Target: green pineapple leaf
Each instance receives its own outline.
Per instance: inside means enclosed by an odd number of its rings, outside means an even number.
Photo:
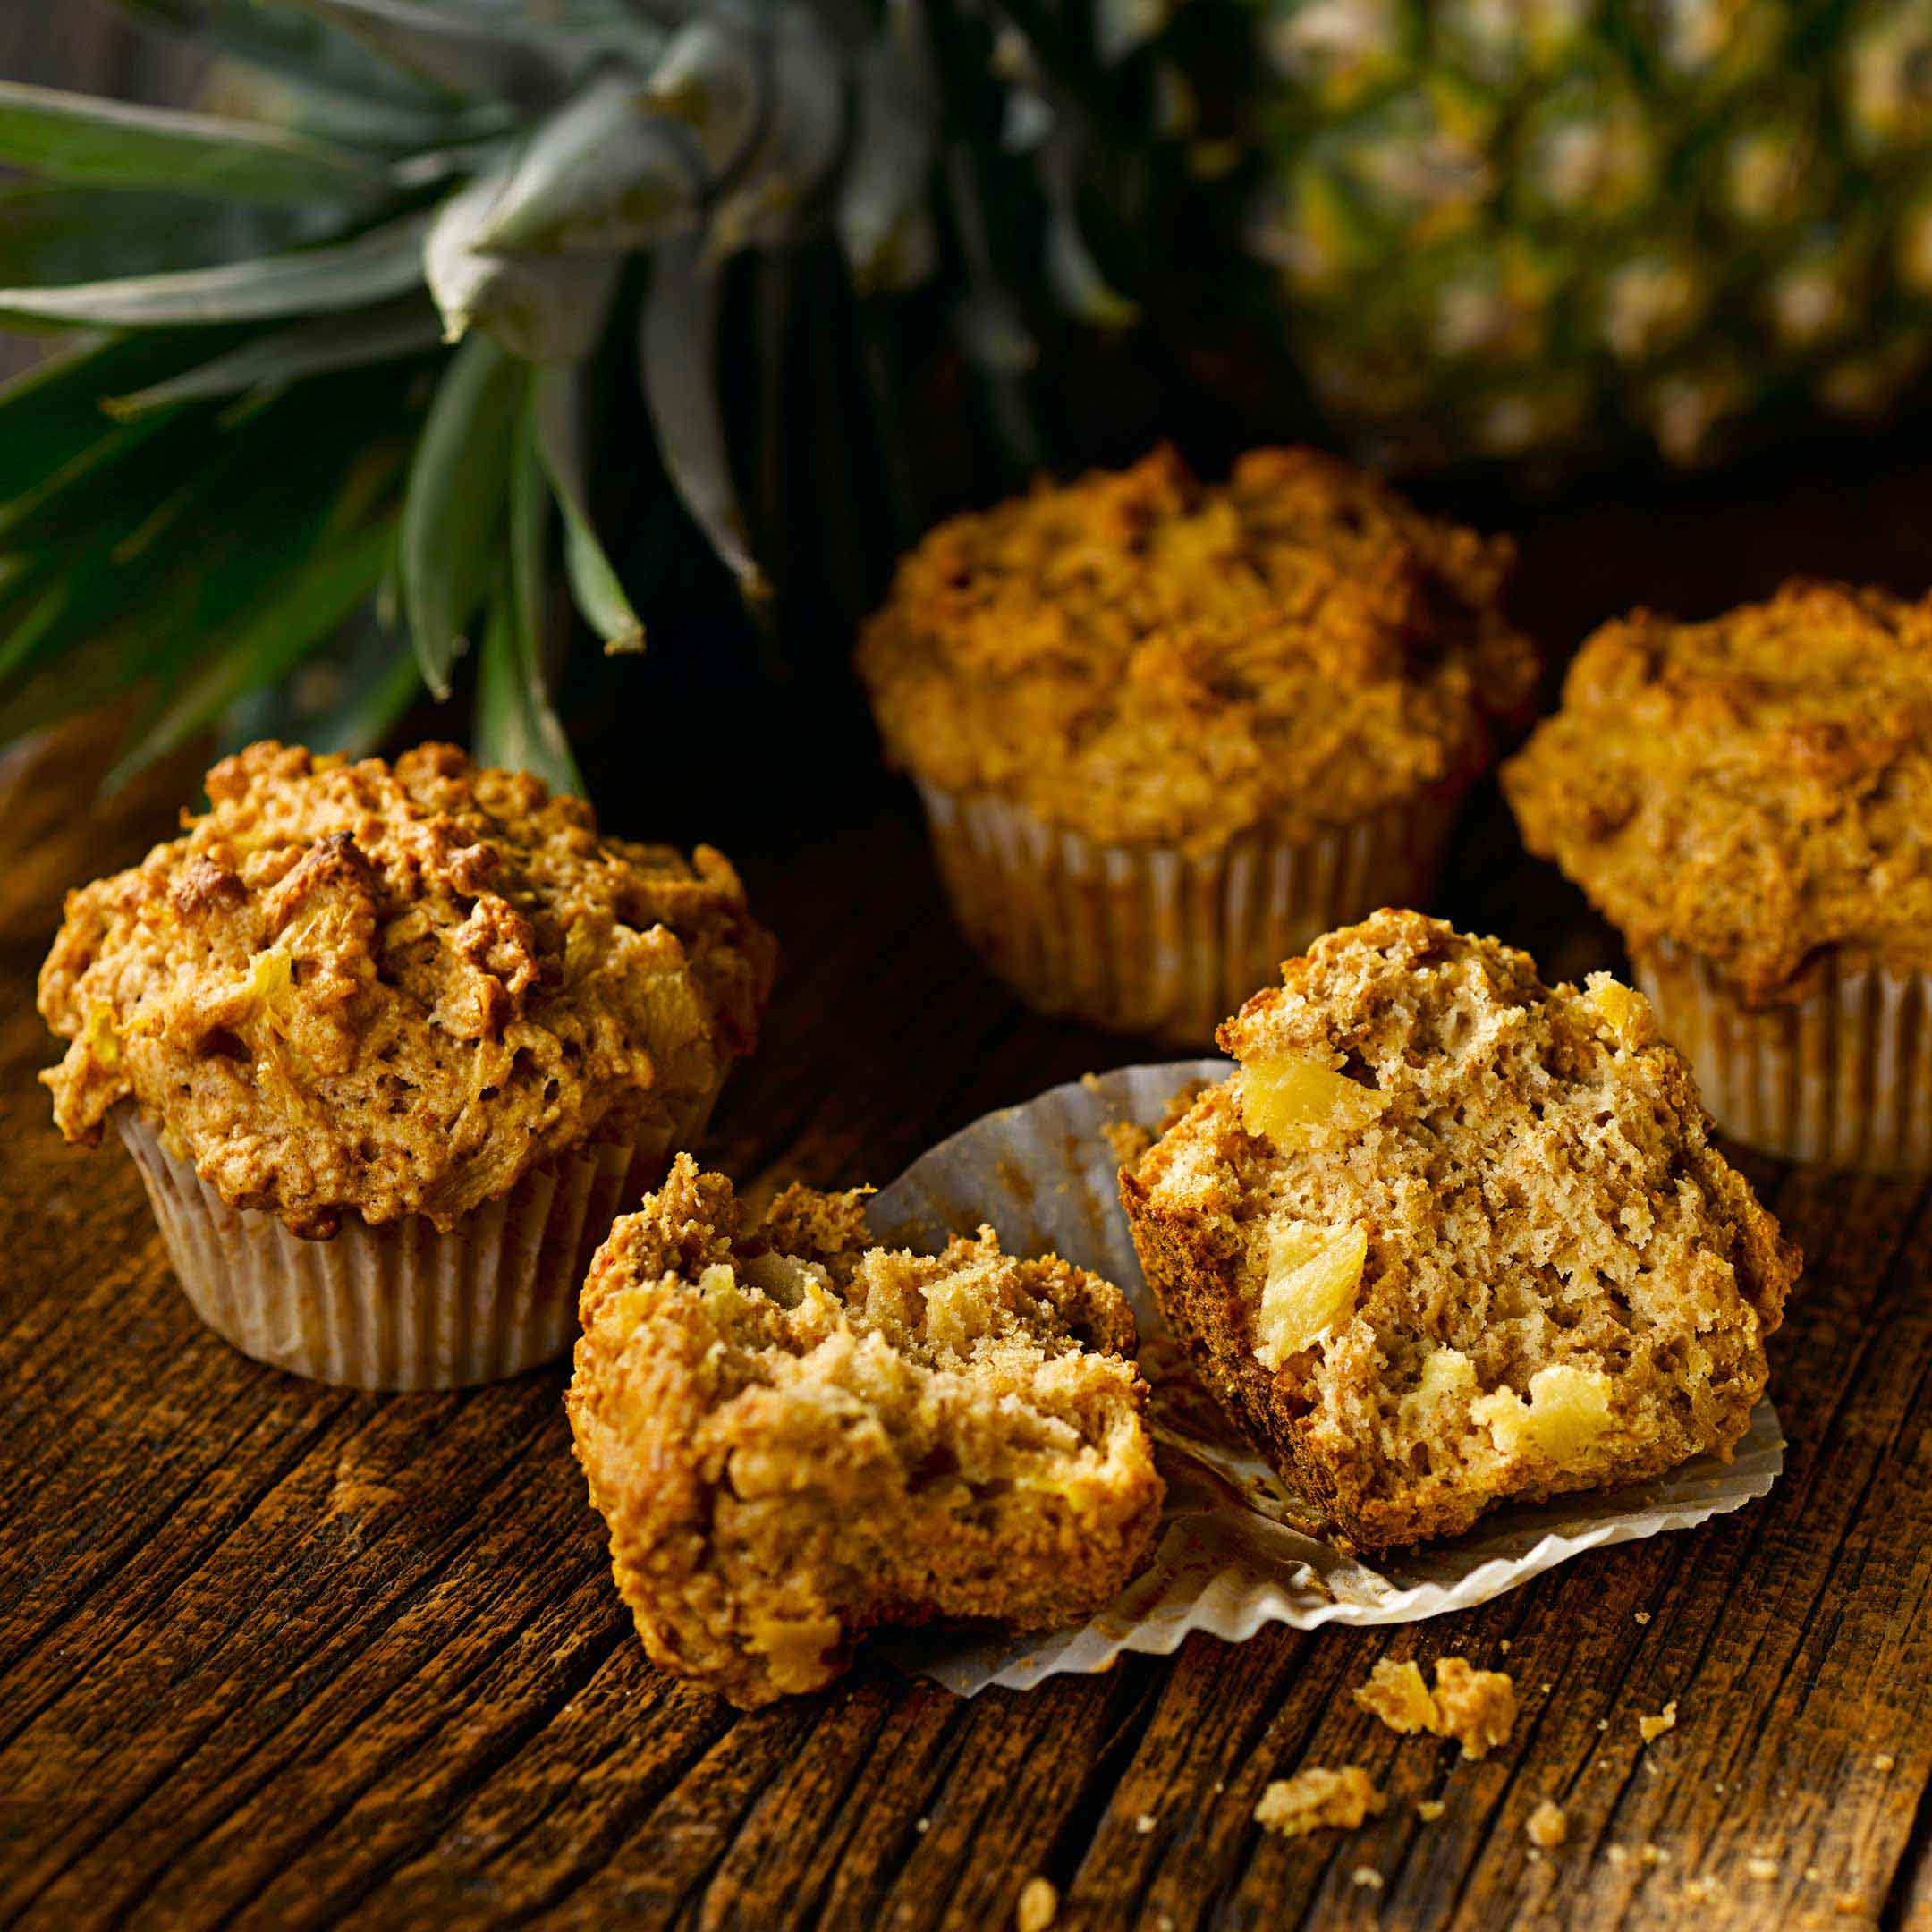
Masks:
[[[386,169],[349,149],[247,122],[99,99],[20,83],[0,81],[0,160],[55,180],[89,185],[198,192],[247,202],[362,208],[392,191]]]
[[[532,381],[531,412],[534,441],[564,519],[565,572],[576,607],[611,653],[642,651],[646,631],[597,534],[588,510],[589,466],[584,436],[586,377],[579,367],[538,369]]]
[[[640,326],[640,358],[646,400],[665,471],[691,516],[737,580],[741,595],[750,604],[763,603],[772,592],[754,555],[732,475],[712,359],[717,327],[720,266],[695,239],[686,238],[665,246],[656,255]]]
[[[224,58],[245,64],[253,71],[292,80],[306,91],[320,90],[343,100],[441,118],[457,106],[447,89],[421,81],[298,3],[265,4],[259,0],[117,0],[118,6],[144,24],[167,29]]]
[[[523,108],[547,104],[564,94],[597,50],[562,28],[547,29],[507,11],[422,4],[417,0],[292,0],[292,4],[327,25],[344,30],[392,66],[451,95],[499,99]]]
[[[341,698],[322,709],[302,717],[300,740],[318,753],[336,753],[357,759],[378,750],[423,689],[420,667],[411,650],[398,648],[376,676],[350,683]]]
[[[509,583],[495,597],[485,627],[479,665],[474,750],[480,762],[528,771],[544,779],[556,792],[582,792],[582,779],[550,699],[543,661],[544,613],[547,597],[546,555],[550,495],[528,417],[517,439],[511,479]]]
[[[428,217],[411,213],[346,242],[177,274],[123,278],[54,289],[0,288],[0,316],[21,320],[134,328],[265,320],[349,309],[401,295],[422,281],[421,250]]]
[[[110,792],[147,765],[184,743],[216,718],[250,689],[284,675],[317,644],[335,631],[368,597],[390,559],[396,536],[394,521],[386,521],[319,547],[307,564],[228,639],[199,654],[191,673],[173,689],[157,715],[136,731],[106,778]]]
[[[528,370],[486,335],[471,335],[462,343],[438,388],[411,464],[402,514],[400,555],[402,587],[412,640],[428,685],[438,699],[450,695],[452,670],[467,648],[466,631],[496,572],[515,429],[527,386]]]
[[[691,143],[678,127],[653,113],[632,76],[614,74],[591,83],[538,124],[472,241],[485,251],[550,253],[562,250],[602,254],[651,246],[687,228],[698,208],[703,175]]]
[[[358,368],[431,352],[443,343],[442,326],[436,309],[419,295],[301,323],[260,335],[210,360],[145,388],[104,398],[100,406],[118,420],[126,421],[185,402],[225,397],[286,385],[321,374]]]
[[[331,222],[310,210],[231,205],[192,195],[18,182],[0,184],[0,284],[47,286],[208,267],[317,240]]]
[[[103,460],[115,427],[101,408],[103,396],[160,381],[234,343],[234,331],[213,330],[81,339],[63,353],[48,357],[0,388],[0,538],[29,508],[72,481],[84,470]]]
[[[425,268],[429,288],[443,318],[445,340],[457,341],[473,326],[482,326],[514,353],[531,362],[577,361],[590,353],[605,327],[622,271],[621,256],[590,255],[538,260],[487,250],[478,239],[509,183],[514,163],[506,162],[475,177],[446,199],[436,211],[425,245]]]
[[[238,628],[338,531],[393,511],[404,454],[400,436],[370,436],[370,424],[402,403],[403,377],[380,370],[298,386],[255,408],[227,429],[203,411],[186,412],[170,435],[155,436],[132,461],[152,473],[139,488],[118,488],[119,473],[109,474],[97,512],[69,521],[74,548],[63,549],[62,529],[38,526],[38,541],[66,564],[56,587],[71,591],[25,653],[17,650],[25,626],[12,630],[6,666],[12,677],[60,674],[62,656],[103,636],[119,640],[130,682],[150,677],[165,685],[209,643]]]

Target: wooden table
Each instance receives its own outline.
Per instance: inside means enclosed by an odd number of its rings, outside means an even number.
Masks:
[[[1470,1614],[1391,1631],[1265,1631],[1241,1647],[1196,1637],[1176,1655],[967,1701],[866,1661],[833,1690],[747,1717],[651,1670],[614,1591],[560,1406],[561,1370],[465,1394],[382,1397],[318,1387],[250,1363],[199,1326],[172,1279],[130,1163],[62,1147],[31,1075],[52,1056],[30,992],[59,886],[123,860],[164,824],[165,778],[111,818],[89,817],[81,767],[55,766],[0,803],[12,854],[0,875],[0,1921],[36,1927],[374,1925],[1005,1926],[1030,1875],[1051,1878],[1073,1926],[1657,1926],[1932,1925],[1932,1230],[1917,1189],[1745,1165],[1811,1259],[1772,1355],[1790,1457],[1768,1501],[1704,1528],[1579,1560]],[[731,1089],[709,1156],[751,1184],[887,1179],[937,1137],[984,1112],[1134,1048],[1021,1016],[949,931],[909,807],[895,797],[784,850],[747,855],[756,903],[782,936],[786,962],[763,1047]],[[1377,1659],[1457,1653],[1513,1673],[1524,1706],[1509,1748],[1477,1765],[1435,1740],[1396,1740],[1347,1697]],[[1251,1823],[1262,1784],[1302,1765],[1366,1764],[1394,1801],[1364,1830],[1284,1843]],[[1466,828],[1459,914],[1479,923],[1504,900],[1543,908],[1534,943],[1564,971],[1592,962],[1606,943],[1563,894],[1472,862],[1507,835],[1491,809]],[[1571,1842],[1552,1854],[1531,1849],[1524,1820],[1545,1797],[1569,1810]],[[1645,1748],[1636,1721],[1675,1700],[1677,1728]]]
[[[1472,1614],[1390,1631],[1265,1632],[969,1702],[865,1662],[832,1691],[745,1717],[653,1672],[622,1612],[567,1440],[557,1371],[465,1394],[386,1398],[319,1388],[250,1364],[199,1326],[172,1279],[131,1165],[61,1146],[32,1074],[52,1056],[30,991],[63,887],[135,856],[191,785],[179,769],[97,815],[85,759],[57,757],[0,790],[0,1924],[191,1926],[1004,1927],[1034,1874],[1060,1888],[1062,1924],[1103,1928],[1861,1926],[1932,1932],[1932,1233],[1919,1190],[1743,1164],[1810,1259],[1772,1353],[1789,1461],[1767,1501],[1704,1528],[1580,1560]],[[834,818],[733,842],[786,958],[764,1046],[729,1092],[709,1157],[752,1186],[888,1179],[933,1140],[985,1111],[1136,1049],[1022,1016],[950,933],[906,798],[881,792]],[[1640,494],[1530,520],[1521,606],[1554,644],[1640,597],[1706,612],[1805,567],[1923,588],[1932,488],[1922,470],[1844,479],[1796,465],[1655,500]],[[1550,876],[1527,865],[1492,799],[1463,826],[1445,909],[1533,946],[1553,975],[1616,962],[1614,945]],[[1445,1743],[1394,1738],[1347,1697],[1377,1659],[1455,1653],[1513,1673],[1524,1708],[1508,1749],[1468,1765]],[[153,72],[68,4],[0,11],[0,75],[143,89]],[[1306,1764],[1366,1764],[1394,1801],[1364,1830],[1284,1843],[1251,1823],[1263,1784]],[[1546,1797],[1570,1812],[1568,1844],[1534,1851],[1524,1821]],[[1637,1721],[1675,1700],[1677,1728],[1646,1748]]]

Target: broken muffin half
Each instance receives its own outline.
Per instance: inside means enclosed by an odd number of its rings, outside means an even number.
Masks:
[[[1458,1533],[1497,1503],[1650,1478],[1699,1453],[1732,1451],[1767,1378],[1764,1336],[1777,1325],[1801,1258],[1715,1146],[1686,1062],[1661,1038],[1644,997],[1601,973],[1582,988],[1543,986],[1527,954],[1412,912],[1387,911],[1325,937],[1221,1029],[1219,1041],[1241,1063],[1121,1177],[1123,1197],[1148,1284],[1209,1386],[1249,1437],[1361,1548],[1373,1550]]]
[[[871,1246],[860,1191],[826,1195],[794,1186],[757,1225],[746,1224],[730,1182],[680,1156],[663,1189],[614,1228],[588,1277],[568,1411],[593,1503],[608,1523],[616,1581],[653,1660],[749,1707],[823,1685],[844,1669],[852,1639],[873,1626],[962,1619],[1042,1629],[1080,1620],[1115,1597],[1146,1557],[1165,1494],[1144,1418],[1148,1390],[1134,1364],[1133,1314],[1114,1285],[1052,1256],[1023,1260],[1004,1254],[990,1227],[928,1256]]]

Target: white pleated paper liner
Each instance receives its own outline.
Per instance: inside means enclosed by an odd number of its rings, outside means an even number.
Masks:
[[[900,1666],[968,1697],[992,1684],[1024,1689],[1058,1673],[1102,1671],[1122,1652],[1169,1655],[1195,1630],[1241,1642],[1271,1622],[1308,1629],[1329,1623],[1367,1625],[1415,1621],[1477,1606],[1585,1551],[1695,1525],[1766,1495],[1782,1469],[1784,1441],[1774,1406],[1761,1400],[1730,1463],[1702,1456],[1646,1485],[1496,1509],[1467,1536],[1368,1563],[1320,1541],[1312,1513],[1247,1446],[1188,1374],[1144,1283],[1115,1191],[1119,1160],[1106,1131],[1123,1122],[1156,1129],[1178,1090],[1226,1078],[1229,1063],[1211,1059],[1130,1068],[1053,1089],[1028,1104],[991,1114],[928,1152],[869,1204],[873,1229],[894,1245],[936,1248],[952,1233],[990,1222],[1010,1253],[1056,1252],[1116,1282],[1133,1304],[1142,1335],[1141,1363],[1153,1387],[1152,1421],[1168,1493],[1154,1560],[1113,1606],[1081,1628],[1039,1635],[915,1633],[880,1645]]]
[[[419,1215],[370,1227],[351,1214],[329,1240],[301,1239],[271,1213],[232,1208],[135,1106],[123,1105],[112,1116],[140,1171],[177,1278],[201,1320],[242,1353],[280,1369],[340,1386],[391,1391],[456,1388],[506,1378],[567,1354],[578,1333],[577,1300],[594,1250],[673,1148],[696,1145],[718,1095],[716,1083],[616,1143],[583,1146],[545,1164],[444,1232]]]

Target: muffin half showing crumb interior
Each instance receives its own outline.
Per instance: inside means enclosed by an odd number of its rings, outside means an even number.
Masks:
[[[1147,1556],[1164,1496],[1144,1416],[1148,1391],[1133,1363],[1133,1315],[1115,1286],[1052,1256],[1023,1260],[1003,1254],[990,1228],[927,1257],[872,1245],[859,1192],[785,1191],[759,1224],[747,1224],[729,1182],[680,1157],[663,1188],[613,1229],[586,1282],[569,1413],[593,1502],[609,1526],[615,1579],[654,1661],[748,1707],[826,1684],[845,1667],[853,1639],[873,1626],[960,1620],[1043,1629],[1080,1621],[1114,1598]]]
[[[1325,937],[1221,1030],[1220,1042],[1241,1063],[1121,1178],[1138,1252],[1164,1311],[1224,1406],[1258,1446],[1361,1548],[1373,1550],[1461,1532],[1497,1503],[1652,1478],[1698,1453],[1730,1453],[1767,1380],[1764,1338],[1777,1324],[1801,1258],[1715,1147],[1686,1063],[1661,1038],[1643,996],[1599,973],[1584,988],[1544,986],[1527,954],[1411,912],[1388,911]]]

